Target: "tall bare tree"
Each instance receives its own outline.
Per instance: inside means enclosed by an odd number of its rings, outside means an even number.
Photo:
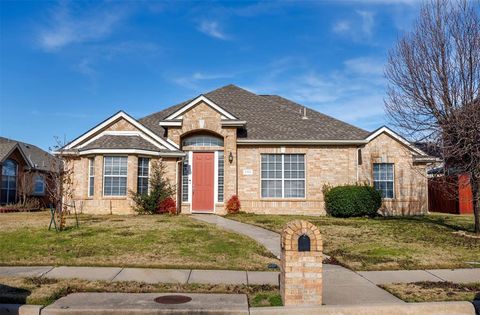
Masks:
[[[478,1],[458,1],[432,0],[423,4],[412,31],[404,35],[390,52],[385,72],[388,82],[388,95],[385,101],[387,113],[393,122],[408,136],[417,140],[437,141],[443,155],[446,172],[469,173],[474,198],[475,232],[480,234],[480,91],[480,6]]]

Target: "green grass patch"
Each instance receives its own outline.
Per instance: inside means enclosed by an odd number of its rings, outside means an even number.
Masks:
[[[408,269],[461,268],[474,268],[480,266],[468,262],[480,262],[480,239],[458,234],[459,230],[471,235],[474,230],[474,221],[472,215],[433,214],[424,216],[360,218],[337,218],[326,216],[297,216],[263,215],[241,213],[227,218],[256,225],[279,233],[288,222],[297,219],[305,219],[318,226],[322,234],[325,253],[332,256],[343,265],[355,270],[385,270]]]
[[[278,263],[278,260],[261,245],[249,238],[217,228],[213,225],[195,221],[187,216],[150,215],[134,216],[118,216],[106,215],[100,216],[80,215],[80,228],[74,228],[75,220],[71,217],[67,219],[68,227],[64,232],[48,231],[49,213],[22,213],[0,214],[0,265],[63,265],[174,268],[255,270],[267,270],[268,263],[273,262]]]

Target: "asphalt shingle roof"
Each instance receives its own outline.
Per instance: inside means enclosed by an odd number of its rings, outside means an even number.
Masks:
[[[159,148],[150,142],[139,136],[135,135],[104,135],[79,149],[82,151],[93,149],[128,149],[147,150],[159,152],[172,152],[167,149],[163,150]]]
[[[54,167],[58,167],[59,162],[54,156],[34,145],[2,137],[0,137],[0,160],[4,160],[14,146],[18,144],[19,148],[23,151],[24,155],[29,159],[29,161],[33,166],[33,168],[44,171],[51,171]]]
[[[302,119],[304,106],[279,96],[273,95],[258,95],[233,85],[228,85],[203,95],[238,118],[247,122],[245,130],[239,130],[239,139],[260,140],[361,140],[368,136],[369,132],[308,108],[306,110],[307,119]],[[158,123],[193,99],[186,101],[138,120],[160,136],[164,137],[165,131]]]

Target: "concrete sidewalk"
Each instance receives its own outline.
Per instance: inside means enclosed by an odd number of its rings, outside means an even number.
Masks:
[[[268,250],[278,258],[280,258],[280,254],[281,250],[280,245],[280,234],[267,230],[263,228],[248,224],[228,219],[217,215],[205,214],[194,214],[190,216],[194,219],[204,222],[217,225],[218,227],[238,233],[249,237],[253,239],[264,246]]]
[[[0,276],[33,276],[58,279],[77,279],[112,281],[132,281],[148,283],[199,284],[260,285],[279,285],[279,272],[218,270],[196,270],[129,268],[107,267],[72,267],[62,266],[60,267],[0,267]],[[403,303],[402,301],[377,286],[367,279],[352,271],[340,266],[324,264],[323,289],[324,303],[328,305],[348,305],[376,303]]]

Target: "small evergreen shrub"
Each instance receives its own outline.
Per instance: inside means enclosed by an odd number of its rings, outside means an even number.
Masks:
[[[228,214],[235,214],[239,212],[241,207],[240,201],[237,195],[233,195],[228,201],[226,205],[226,209]]]
[[[165,167],[162,161],[152,161],[150,169],[149,188],[148,194],[141,194],[134,191],[130,191],[131,197],[135,204],[133,208],[138,214],[153,214],[158,213],[160,203],[175,194],[175,188],[170,183],[165,174]]]
[[[168,213],[172,215],[176,215],[177,213],[177,209],[175,200],[171,197],[168,197],[159,203],[157,211],[158,214]]]
[[[328,214],[334,217],[345,217],[343,218],[351,217],[370,216],[372,217],[376,215],[382,203],[381,193],[376,190],[372,187],[367,185],[347,185],[343,186],[340,186],[324,189],[324,195],[326,210]]]

